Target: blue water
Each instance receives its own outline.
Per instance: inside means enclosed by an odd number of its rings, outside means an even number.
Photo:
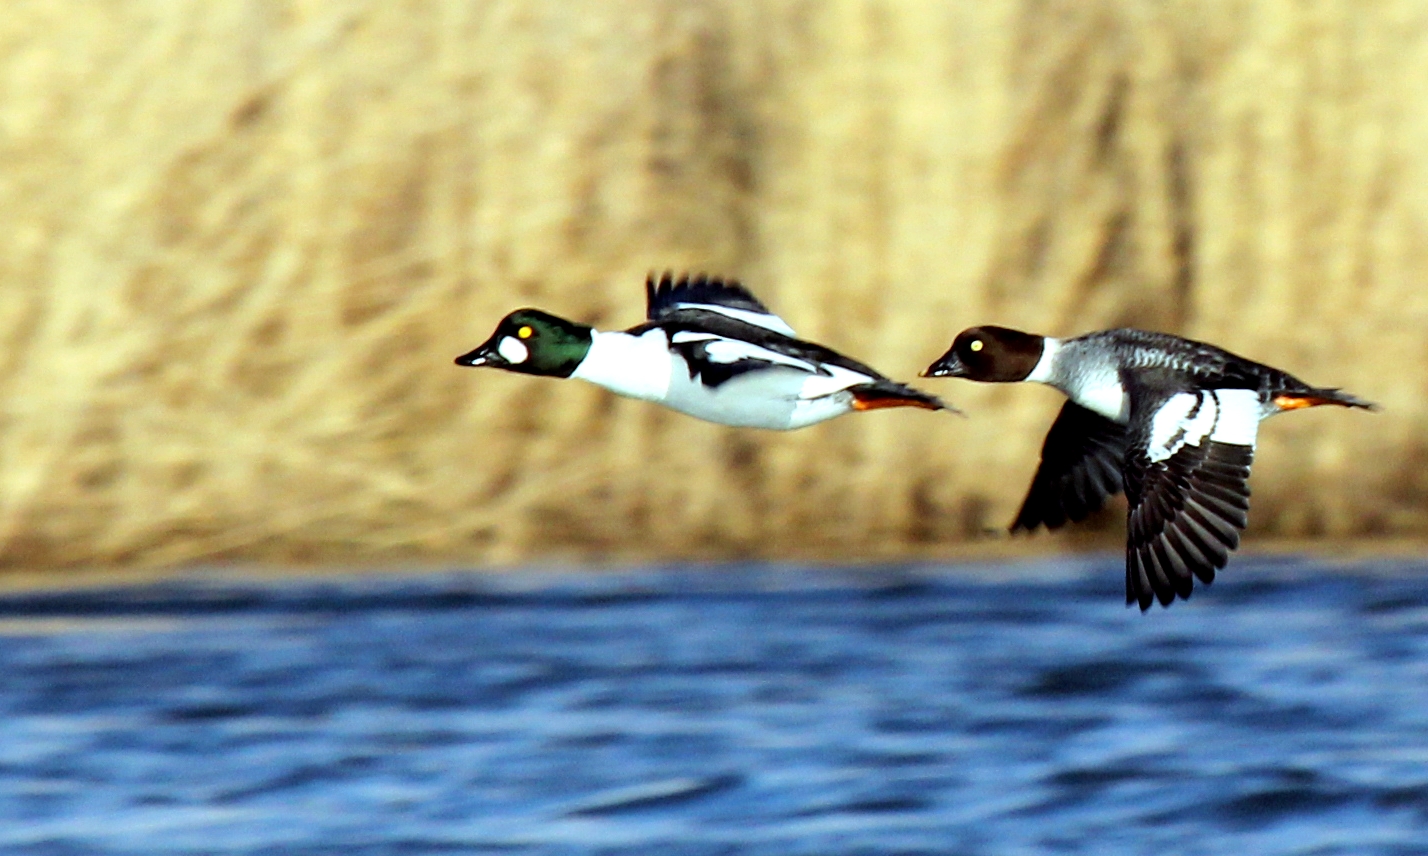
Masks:
[[[447,575],[273,583],[194,579],[140,588],[0,596],[0,854],[808,854],[1416,854],[1428,852],[1428,565],[1355,567],[1241,557],[1217,585],[1168,610],[1125,610],[1115,558],[1042,566],[836,570],[728,568],[534,576]]]

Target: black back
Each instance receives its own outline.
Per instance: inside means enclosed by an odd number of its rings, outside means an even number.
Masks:
[[[1196,388],[1247,389],[1259,390],[1266,395],[1282,392],[1312,392],[1316,389],[1284,371],[1245,358],[1210,344],[1169,334],[1125,328],[1086,334],[1079,341],[1103,340],[1120,355],[1127,375],[1125,379],[1128,390],[1138,387],[1146,394],[1171,394]]]

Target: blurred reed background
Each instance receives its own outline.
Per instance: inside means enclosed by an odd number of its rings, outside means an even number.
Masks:
[[[787,436],[716,427],[578,384],[455,368],[450,359],[484,339],[504,312],[526,304],[611,328],[641,320],[645,272],[669,268],[737,275],[801,332],[907,380],[971,323],[999,323],[1059,335],[1126,323],[1190,335],[1381,402],[1380,415],[1314,410],[1270,422],[1262,433],[1251,528],[1258,536],[1414,538],[1428,534],[1428,5],[1422,2],[1061,0],[720,0],[343,2],[247,0],[219,3],[11,0],[0,20],[0,563],[9,569],[205,562],[512,562],[562,556],[676,557],[928,554],[989,540],[1015,511],[1060,398],[1052,390],[924,381],[971,417],[899,411],[857,415]],[[1121,522],[1113,511],[1087,530],[1096,544],[1118,544]]]

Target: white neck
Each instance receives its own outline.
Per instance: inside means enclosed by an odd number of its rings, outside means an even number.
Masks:
[[[627,333],[592,331],[592,344],[586,356],[571,375],[603,387],[621,395],[644,400],[663,401],[668,394],[672,373],[672,360],[664,330],[652,329],[638,337]]]
[[[1056,356],[1062,346],[1061,340],[1052,337],[1043,337],[1043,352],[1038,362],[1031,372],[1024,381],[1051,384],[1055,375],[1055,364]]]
[[[1129,416],[1129,398],[1114,361],[1109,355],[1089,353],[1074,341],[1068,342],[1048,337],[1044,344],[1043,355],[1026,380],[1046,384],[1061,391],[1077,404],[1120,424],[1126,424]]]

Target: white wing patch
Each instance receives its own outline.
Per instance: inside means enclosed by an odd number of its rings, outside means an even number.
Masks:
[[[1170,458],[1186,444],[1197,445],[1215,428],[1216,408],[1213,397],[1200,393],[1179,393],[1170,397],[1155,413],[1152,420],[1147,455],[1151,461],[1158,462]]]
[[[712,337],[704,346],[705,357],[715,363],[730,364],[749,359],[789,366],[807,372],[814,373],[818,371],[818,366],[805,360],[773,351],[745,341],[720,337]]]
[[[1216,442],[1254,447],[1261,410],[1258,393],[1253,390],[1214,390],[1200,393],[1179,393],[1170,397],[1153,415],[1147,451],[1148,460],[1155,462],[1167,460],[1187,445],[1199,446],[1207,439]]]
[[[691,331],[679,331],[674,333],[671,339],[671,344],[679,344],[683,343],[714,340],[722,338],[716,334]]]
[[[820,364],[767,349],[752,343],[700,331],[678,331],[671,338],[671,344],[704,342],[704,357],[713,363],[730,364],[749,359],[785,366],[805,372],[809,375],[799,388],[798,399],[803,400],[819,399],[861,384],[873,382],[875,377],[834,365]]]
[[[793,329],[783,320],[775,315],[730,307],[716,304],[696,303],[677,303],[674,308],[679,309],[699,309],[713,312],[791,337],[796,335]]]
[[[1256,443],[1257,429],[1264,410],[1257,390],[1241,389],[1227,389],[1214,392],[1220,404],[1220,416],[1210,438],[1217,442],[1254,447]]]

